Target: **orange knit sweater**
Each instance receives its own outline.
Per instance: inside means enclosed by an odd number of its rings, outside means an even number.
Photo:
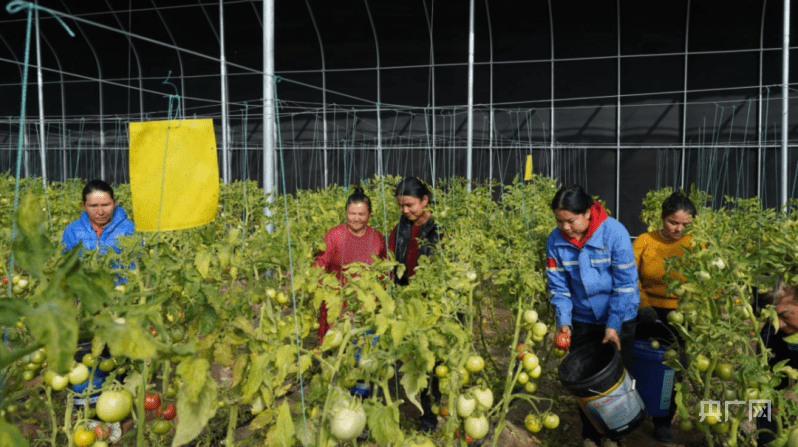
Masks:
[[[674,256],[680,256],[684,254],[683,246],[689,247],[691,243],[691,236],[684,236],[675,242],[664,238],[658,230],[640,235],[633,245],[639,278],[640,302],[640,308],[651,306],[672,309],[676,309],[678,297],[674,295],[666,296],[667,283],[662,278],[669,282],[681,278],[676,272],[671,272],[666,278],[665,267],[665,259]]]

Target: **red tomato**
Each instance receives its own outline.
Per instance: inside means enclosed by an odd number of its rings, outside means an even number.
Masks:
[[[145,396],[144,405],[144,409],[148,411],[157,410],[160,406],[160,395],[147,393]]]
[[[565,332],[558,332],[555,339],[555,345],[560,349],[564,350],[568,350],[570,346],[570,335]]]
[[[176,409],[175,405],[170,403],[163,409],[159,407],[156,410],[156,416],[161,417],[166,420],[173,420],[176,416]]]

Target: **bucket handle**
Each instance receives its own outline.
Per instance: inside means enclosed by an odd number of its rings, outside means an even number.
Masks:
[[[632,385],[630,390],[622,394],[621,395],[621,396],[635,392],[636,386],[636,380],[632,378]],[[606,391],[604,392],[600,392],[590,389],[587,390],[591,392],[596,394],[594,395],[602,395],[606,393]]]

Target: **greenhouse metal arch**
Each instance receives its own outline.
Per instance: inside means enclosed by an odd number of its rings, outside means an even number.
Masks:
[[[354,182],[378,174],[417,175],[432,183],[449,176],[508,183],[523,170],[530,155],[534,172],[556,178],[562,183],[581,183],[604,200],[632,233],[642,228],[637,220],[644,192],[666,186],[697,187],[715,196],[762,197],[765,206],[777,206],[795,195],[797,156],[789,140],[797,120],[790,117],[790,2],[761,1],[729,8],[720,3],[683,1],[652,17],[648,9],[630,1],[595,2],[572,9],[552,1],[518,4],[514,2],[424,0],[399,5],[367,0],[333,4],[317,1],[293,2],[153,0],[148,3],[88,1],[68,5],[64,0],[41,1],[37,4],[54,12],[35,14],[25,121],[19,126],[21,80],[26,23],[25,14],[3,14],[1,24],[4,105],[0,130],[0,171],[14,170],[19,134],[24,145],[23,175],[55,179],[101,177],[114,182],[128,182],[128,122],[166,119],[173,89],[163,81],[178,85],[183,117],[214,118],[219,149],[220,175],[227,182],[246,176],[257,180],[268,192],[285,183],[288,192]],[[77,35],[71,39],[52,15],[58,15]]]

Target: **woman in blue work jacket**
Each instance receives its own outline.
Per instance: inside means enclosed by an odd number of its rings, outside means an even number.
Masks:
[[[555,195],[551,204],[558,227],[552,231],[547,240],[547,276],[551,302],[556,313],[558,331],[570,334],[572,350],[594,343],[612,343],[620,352],[627,371],[632,358],[637,309],[639,305],[638,277],[634,253],[629,234],[622,224],[608,215],[602,206],[588,195],[580,185],[562,187]],[[583,426],[583,437],[586,446],[600,443],[600,434],[581,411]]]
[[[101,180],[92,180],[85,185],[82,192],[82,200],[81,204],[84,210],[78,219],[69,224],[65,229],[62,238],[62,243],[65,252],[82,243],[85,250],[97,250],[104,255],[109,247],[117,253],[122,252],[116,243],[121,236],[130,235],[134,232],[134,224],[128,219],[125,211],[122,207],[117,205],[113,190],[110,185]],[[116,284],[128,282],[122,276],[117,275]],[[134,268],[132,262],[129,268]]]

